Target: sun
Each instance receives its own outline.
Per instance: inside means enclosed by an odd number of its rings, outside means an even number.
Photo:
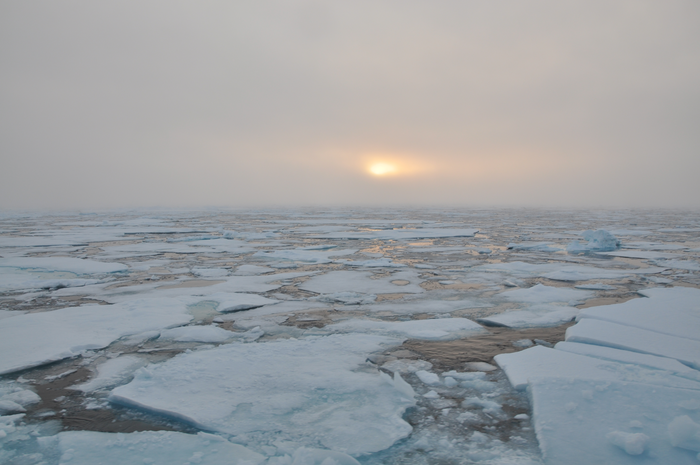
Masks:
[[[370,173],[376,176],[383,176],[397,173],[398,168],[394,164],[383,162],[377,162],[370,165],[369,170]]]

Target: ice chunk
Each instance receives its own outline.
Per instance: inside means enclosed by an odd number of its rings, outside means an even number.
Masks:
[[[428,370],[433,367],[431,363],[423,360],[394,360],[386,363],[382,365],[382,368],[390,371],[396,373],[414,373],[420,370]]]
[[[8,373],[66,358],[75,356],[86,350],[103,348],[115,340],[128,335],[180,325],[189,322],[192,317],[183,303],[174,299],[137,299],[114,305],[90,305],[66,308],[40,313],[31,313],[5,319],[0,327],[0,351],[3,355],[0,359],[0,374]]]
[[[241,311],[279,303],[279,300],[270,299],[256,294],[239,293],[217,292],[206,296],[206,300],[211,300],[220,303],[216,310],[223,313]]]
[[[541,242],[539,243],[512,243],[508,244],[507,249],[519,251],[532,251],[553,252],[557,252],[563,249],[556,247],[552,247],[553,243],[549,242]]]
[[[0,259],[0,267],[8,267],[26,269],[40,269],[54,271],[65,271],[80,274],[99,274],[121,272],[128,270],[128,266],[118,263],[109,263],[92,260],[66,257],[18,257],[16,258]]]
[[[25,412],[27,410],[23,406],[18,403],[13,401],[0,398],[0,415],[5,415],[9,414]]]
[[[175,341],[184,342],[222,343],[235,337],[235,333],[226,330],[213,325],[207,326],[185,326],[162,331],[159,339],[170,339]]]
[[[573,320],[579,313],[579,309],[574,307],[550,305],[538,305],[529,307],[525,310],[512,311],[480,318],[477,321],[487,326],[503,326],[513,328],[520,328],[543,327],[556,326]]]
[[[600,229],[596,231],[589,230],[585,231],[581,234],[588,243],[582,243],[578,241],[574,241],[567,246],[567,251],[571,253],[596,252],[611,251],[618,249],[620,246],[620,241],[608,231]]]
[[[374,268],[382,267],[397,268],[405,267],[408,265],[393,262],[391,259],[385,258],[379,258],[372,260],[358,260],[354,261],[346,260],[337,260],[336,263],[341,264],[348,266],[354,266]]]
[[[476,371],[487,372],[492,371],[498,368],[486,362],[468,362],[464,365],[466,369]]]
[[[235,435],[251,446],[261,446],[283,437],[309,447],[324,447],[353,455],[375,452],[389,447],[396,441],[409,435],[413,428],[400,417],[404,410],[415,402],[407,398],[397,378],[392,388],[379,373],[357,370],[364,365],[367,354],[400,343],[396,339],[362,334],[349,334],[306,338],[302,340],[290,339],[251,344],[232,343],[209,349],[179,355],[163,363],[149,366],[138,371],[133,381],[112,391],[110,397],[112,401],[166,414],[189,422],[201,428]]]
[[[530,288],[524,289],[518,289],[504,292],[500,295],[507,299],[513,301],[537,304],[551,303],[558,302],[566,303],[573,300],[584,300],[593,296],[592,292],[567,288],[547,286],[542,284],[538,284]]]
[[[668,425],[668,432],[673,446],[700,452],[700,424],[696,423],[687,415],[682,415],[674,418]]]
[[[195,435],[169,431],[148,431],[129,433],[108,433],[85,431],[68,431],[57,434],[58,446],[61,454],[59,465],[119,465],[126,464],[169,465],[184,463],[203,465],[257,465],[264,461],[265,457],[238,444],[234,444],[218,436],[201,432]]]
[[[671,336],[646,330],[595,319],[586,318],[582,320],[577,324],[567,329],[565,341],[593,344],[665,357],[673,358],[691,367],[700,369],[700,341]]]
[[[440,385],[440,380],[437,374],[433,373],[424,370],[420,370],[415,372],[416,376],[425,384],[430,385]]]
[[[673,288],[658,288],[642,290],[638,292],[647,298],[634,299],[622,303],[597,307],[591,307],[581,311],[578,319],[597,319],[639,328],[669,335],[693,339],[700,341],[700,289],[681,287]]]
[[[345,332],[366,332],[393,335],[410,338],[434,340],[442,340],[453,339],[487,332],[482,326],[466,318],[439,318],[437,319],[413,320],[400,322],[382,321],[362,319],[352,319],[330,325],[323,328],[324,331]]]
[[[607,439],[613,444],[623,449],[628,455],[641,455],[645,450],[650,439],[649,437],[642,433],[630,433],[619,431],[612,431],[606,435]]]
[[[233,274],[237,276],[252,276],[267,273],[273,272],[275,269],[263,266],[245,264],[238,267]]]
[[[529,339],[518,339],[520,340],[513,341],[512,344],[514,347],[521,348],[526,348],[530,347],[534,345],[533,341]]]
[[[419,286],[420,279],[414,270],[397,272],[390,276],[372,280],[372,273],[366,272],[339,270],[341,271],[331,271],[322,275],[313,277],[300,285],[298,288],[322,294],[331,294],[341,292],[357,292],[367,294],[400,293],[424,293],[424,289]],[[391,282],[401,280],[409,281],[408,285],[398,285]]]
[[[304,249],[285,250],[263,251],[256,252],[252,257],[274,260],[286,260],[317,264],[326,264],[332,262],[331,256],[339,256],[350,255],[356,253],[358,249],[334,250],[310,250]]]
[[[88,382],[73,386],[70,388],[86,392],[92,392],[117,385],[121,383],[130,376],[132,375],[135,370],[147,364],[144,360],[135,356],[126,355],[108,360],[97,367],[97,375]]]
[[[199,277],[208,278],[226,277],[229,273],[229,270],[220,268],[215,268],[211,269],[207,268],[193,268],[192,273]]]

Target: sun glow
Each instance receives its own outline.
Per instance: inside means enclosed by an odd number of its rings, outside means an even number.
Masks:
[[[382,162],[377,162],[370,165],[369,170],[370,173],[376,176],[383,176],[391,174],[395,174],[397,172],[397,168],[394,164]]]

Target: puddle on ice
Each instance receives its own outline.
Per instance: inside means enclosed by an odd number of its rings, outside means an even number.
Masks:
[[[60,431],[116,433],[162,431],[154,436],[120,436],[120,441],[146,448],[181,437],[182,462],[217,463],[207,457],[216,445],[262,465],[351,463],[382,464],[543,464],[540,446],[557,455],[556,441],[538,443],[531,397],[565,399],[570,395],[560,382],[536,381],[530,393],[512,387],[508,368],[498,368],[494,355],[545,353],[598,366],[577,371],[583,376],[613,376],[664,391],[681,405],[691,405],[685,396],[700,380],[687,357],[653,346],[644,354],[580,342],[586,338],[614,345],[616,332],[594,333],[600,328],[625,325],[627,335],[664,330],[663,341],[680,331],[692,348],[694,330],[659,320],[629,321],[626,305],[645,305],[656,297],[683,322],[692,322],[694,290],[700,288],[700,217],[693,212],[634,211],[411,210],[395,211],[365,210],[103,213],[93,215],[3,216],[0,220],[0,349],[3,358],[28,360],[19,372],[9,366],[0,380],[0,464],[70,464],[69,444],[80,444],[85,453],[103,455],[116,436],[68,436]],[[620,257],[588,251],[583,232],[607,229],[621,241]],[[570,441],[571,457],[585,457],[588,449],[617,452],[616,446],[590,438],[590,445]],[[577,315],[596,322],[580,325],[577,341],[553,350]],[[618,391],[604,392],[595,378],[578,380],[587,401],[598,395],[616,398]],[[3,265],[3,260],[39,260],[48,269],[26,270]],[[564,418],[553,403],[540,411],[554,422],[554,438]],[[668,422],[684,415],[700,425],[700,409],[669,412]],[[664,401],[636,391],[639,408]],[[686,464],[669,446],[652,452]],[[627,438],[630,421],[616,424],[617,438]],[[577,239],[581,255],[568,254],[565,247]],[[589,420],[581,410],[569,406],[583,424]],[[523,329],[476,325],[477,321],[493,325],[506,323]],[[68,321],[53,321],[63,308]],[[612,410],[595,403],[600,416]],[[669,441],[660,434],[649,445]],[[641,350],[636,339],[624,346]],[[573,428],[571,438],[586,433]],[[607,310],[619,312],[605,320]],[[358,437],[352,445],[342,438]],[[645,435],[656,427],[645,424]]]

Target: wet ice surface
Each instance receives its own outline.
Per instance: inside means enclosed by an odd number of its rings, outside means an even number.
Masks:
[[[66,215],[3,215],[0,220],[0,463],[22,464],[123,463],[414,464],[696,463],[700,445],[700,218],[696,213],[653,211],[447,211],[301,210],[289,211],[120,212]]]

